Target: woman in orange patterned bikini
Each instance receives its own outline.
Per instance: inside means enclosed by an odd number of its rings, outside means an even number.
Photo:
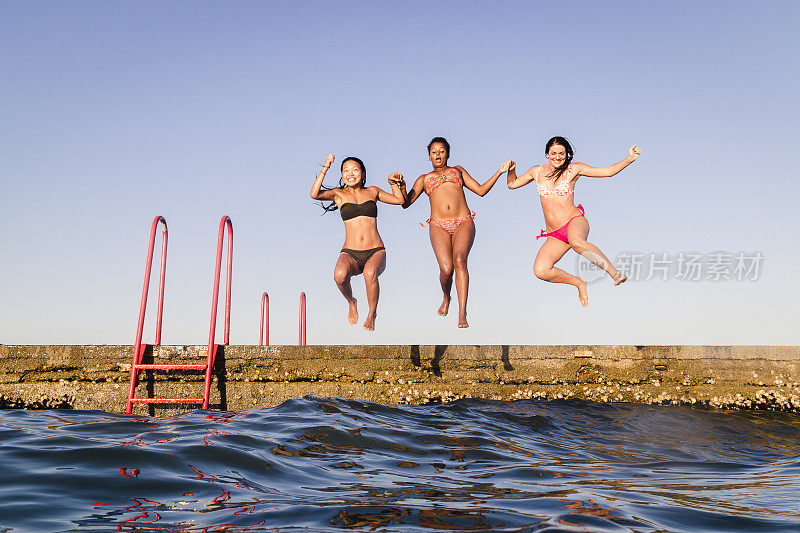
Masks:
[[[599,248],[586,240],[590,229],[583,206],[574,204],[574,186],[580,176],[595,177],[609,177],[614,176],[637,159],[642,151],[635,145],[629,149],[629,155],[623,160],[608,167],[592,167],[583,163],[572,163],[573,149],[564,137],[556,136],[547,141],[545,154],[550,163],[532,167],[520,176],[516,176],[515,165],[512,161],[506,178],[509,189],[515,189],[532,182],[536,183],[544,215],[547,231],[543,230],[537,238],[546,238],[534,261],[534,274],[539,278],[549,282],[570,284],[577,287],[581,304],[588,307],[588,295],[585,281],[554,266],[570,248],[605,270],[611,277],[616,286],[626,281],[626,276],[617,270]]]
[[[450,152],[450,145],[443,137],[436,137],[428,145],[429,158],[433,166],[433,171],[420,176],[407,194],[403,207],[407,209],[425,191],[430,200],[431,214],[428,220],[430,240],[440,269],[439,279],[443,293],[443,301],[438,310],[439,315],[444,316],[448,314],[454,273],[459,305],[458,327],[464,328],[468,327],[466,306],[468,294],[469,276],[467,268],[467,258],[475,237],[474,213],[468,207],[464,191],[464,187],[482,196],[488,193],[502,173],[506,172],[511,165],[511,161],[507,161],[483,184],[478,183],[461,165],[448,166],[447,162]],[[405,192],[405,184],[401,182],[401,190]]]

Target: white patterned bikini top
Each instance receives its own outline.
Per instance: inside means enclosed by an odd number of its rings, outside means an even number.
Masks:
[[[565,197],[574,194],[574,189],[569,186],[570,180],[560,181],[560,183],[556,183],[552,189],[546,187],[538,182],[538,176],[542,166],[541,164],[537,169],[535,179],[537,186],[537,191],[540,197],[550,197],[548,196]],[[568,168],[563,174],[568,174],[569,170]]]

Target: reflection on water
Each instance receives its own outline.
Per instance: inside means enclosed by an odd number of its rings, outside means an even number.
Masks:
[[[436,406],[390,406],[331,398],[305,397],[269,409],[224,413],[199,411],[165,420],[92,411],[0,411],[0,531],[136,530],[141,531],[290,531],[304,527],[312,530],[453,531],[800,531],[800,415],[791,413],[714,411],[688,408],[558,401],[495,402],[469,399]]]

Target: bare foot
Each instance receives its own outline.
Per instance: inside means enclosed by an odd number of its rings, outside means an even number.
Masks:
[[[348,322],[351,324],[356,324],[358,320],[357,301],[354,297],[352,300],[348,302],[349,307],[348,318]]]
[[[468,321],[467,323],[466,315],[462,315],[464,316],[459,316],[459,320],[458,327],[461,328],[468,328],[469,326]]]
[[[623,283],[627,280],[627,276],[624,274],[620,273],[619,272],[617,276],[614,280],[614,284],[615,286],[619,285]]]
[[[375,325],[374,327],[374,323],[376,316],[377,315],[370,317],[369,315],[363,324],[363,328],[366,330],[370,331],[374,331]]]
[[[447,315],[449,310],[449,306],[451,299],[449,296],[445,296],[441,305],[437,312],[441,316],[445,316]]]
[[[588,306],[588,294],[586,288],[586,283],[584,282],[577,286],[579,294],[579,299],[581,303],[584,307]]]

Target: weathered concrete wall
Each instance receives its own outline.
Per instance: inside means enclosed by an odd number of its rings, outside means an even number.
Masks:
[[[427,345],[363,346],[228,346],[221,348],[215,366],[211,408],[231,410],[272,406],[307,394],[367,400],[384,403],[429,403],[468,397],[508,400],[527,398],[575,398],[609,402],[699,404],[728,408],[753,408],[800,411],[800,347],[750,346],[607,346]],[[112,412],[123,412],[127,395],[132,349],[131,345],[47,346],[0,345],[0,407],[99,409]],[[137,389],[137,397],[202,397],[202,374],[196,371],[142,371]],[[205,346],[160,346],[147,350],[145,362],[204,362]],[[165,415],[197,407],[192,406],[137,406],[135,412]]]

